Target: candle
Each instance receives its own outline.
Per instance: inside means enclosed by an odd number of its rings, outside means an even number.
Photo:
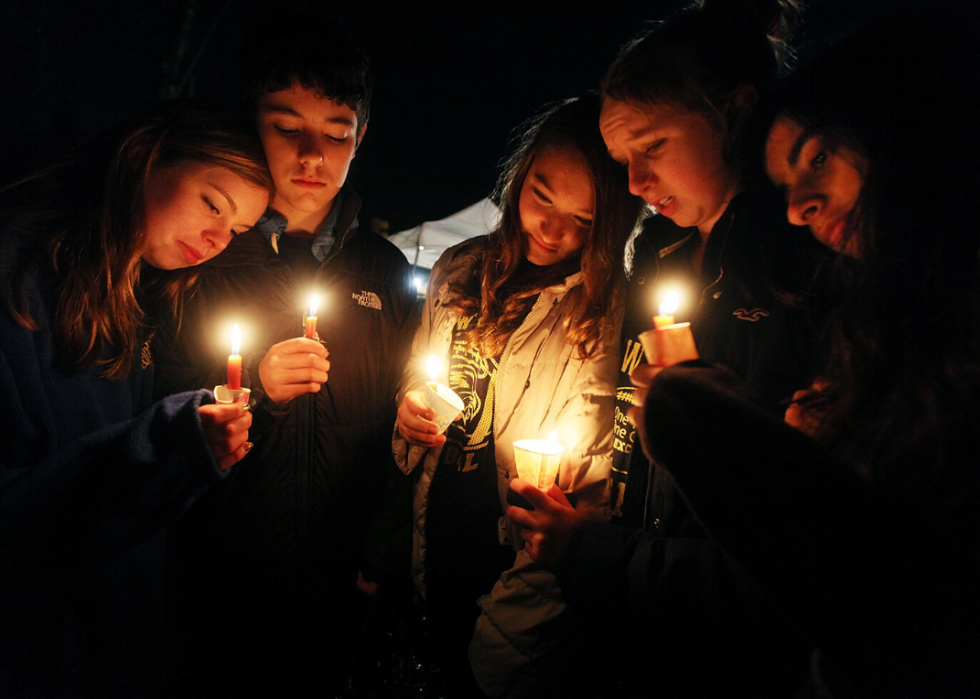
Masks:
[[[674,323],[674,313],[679,303],[679,294],[673,290],[669,290],[653,319],[655,328],[640,334],[639,339],[648,363],[655,366],[667,367],[686,360],[697,359],[698,355],[689,323]]]
[[[440,383],[436,380],[440,372],[440,362],[434,355],[430,355],[427,361],[427,369],[430,379],[426,385],[426,389],[423,395],[423,399],[427,406],[435,412],[434,421],[439,429],[440,433],[446,430],[451,423],[457,418],[464,408],[463,400],[448,387]]]
[[[315,293],[311,299],[309,313],[305,319],[305,328],[304,337],[315,340],[318,340],[317,327],[317,319],[318,297]]]
[[[232,330],[232,339],[231,354],[228,358],[227,365],[227,385],[230,390],[239,390],[241,386],[242,360],[240,353],[240,330],[238,325],[234,324]]]
[[[679,304],[679,294],[674,290],[668,291],[658,309],[658,314],[654,316],[653,320],[656,329],[660,330],[667,326],[674,324],[674,314]]]
[[[525,439],[514,442],[514,448],[517,471],[520,478],[545,491],[555,482],[559,470],[561,458],[565,448],[562,444],[556,441],[556,432],[552,431],[547,440],[535,439]]]

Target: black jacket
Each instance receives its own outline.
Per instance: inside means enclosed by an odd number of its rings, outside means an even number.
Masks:
[[[187,614],[200,631],[219,623],[227,636],[251,636],[251,630],[234,626],[236,615],[248,614],[255,635],[286,634],[275,643],[287,647],[300,642],[300,630],[334,622],[351,611],[356,572],[375,563],[362,556],[362,546],[391,479],[405,479],[393,464],[389,440],[396,411],[395,397],[417,322],[416,296],[405,256],[387,240],[355,226],[359,198],[346,189],[333,247],[323,264],[311,264],[309,280],[284,262],[262,234],[254,230],[237,237],[225,252],[203,268],[195,293],[187,305],[179,333],[161,333],[157,340],[158,390],[166,394],[190,385],[210,387],[224,383],[230,322],[243,323],[243,385],[251,384],[255,418],[249,439],[256,445],[221,486],[199,502],[176,531]],[[304,395],[280,406],[269,401],[258,381],[258,363],[271,344],[302,335],[303,312],[314,290],[320,295],[317,330],[329,351],[330,377],[318,393]],[[213,599],[214,582],[227,590],[222,600]],[[410,549],[406,538],[405,573]]]
[[[615,513],[628,528],[611,525],[581,528],[573,540],[559,580],[571,606],[591,617],[611,620],[614,636],[639,640],[629,648],[616,650],[624,657],[646,658],[624,664],[623,680],[628,695],[654,676],[665,696],[737,696],[791,687],[803,677],[808,649],[747,576],[705,532],[684,501],[669,473],[655,467],[645,458],[626,415],[633,397],[629,374],[644,358],[636,336],[653,327],[652,318],[667,287],[678,289],[688,301],[675,315],[677,322],[690,321],[701,359],[730,367],[776,411],[780,399],[809,384],[822,361],[821,268],[826,259],[807,231],[788,226],[783,207],[762,192],[736,196],[715,226],[706,244],[700,276],[695,274],[692,262],[698,230],[682,229],[663,216],[651,217],[635,243],[621,347],[622,357],[617,395],[614,479],[618,497]]]
[[[625,417],[633,399],[629,373],[645,360],[637,335],[652,328],[652,318],[666,289],[677,288],[687,299],[675,315],[677,322],[690,321],[700,359],[730,368],[770,409],[781,414],[780,402],[810,384],[826,358],[824,330],[829,312],[827,274],[833,257],[804,229],[787,224],[784,204],[766,190],[737,196],[714,227],[706,245],[700,275],[694,273],[692,259],[698,236],[696,228],[681,229],[664,216],[651,217],[635,243],[621,343],[622,360],[617,395],[617,436],[614,455],[614,474],[621,485],[618,515],[625,515],[627,524],[642,526],[645,511],[650,518],[645,473],[634,472],[629,489],[624,488],[631,463],[646,471],[648,463],[639,449],[635,432]]]
[[[819,696],[942,697],[979,696],[980,603],[976,593],[980,579],[978,550],[976,454],[951,449],[944,454],[950,465],[964,460],[954,499],[924,488],[869,482],[855,468],[803,433],[771,415],[746,395],[745,386],[727,371],[688,364],[665,370],[653,381],[646,402],[647,435],[658,463],[670,471],[702,523],[773,599],[813,637],[822,650],[811,664],[812,684],[825,692]],[[964,411],[964,429],[976,434],[976,406]]]

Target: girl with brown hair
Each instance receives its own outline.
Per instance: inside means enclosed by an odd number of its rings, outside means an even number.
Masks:
[[[164,529],[245,454],[251,417],[243,404],[216,405],[209,390],[179,394],[151,405],[152,369],[146,308],[171,310],[176,288],[157,296],[139,282],[144,268],[170,269],[195,266],[220,252],[235,233],[251,227],[265,208],[271,183],[259,143],[223,118],[181,112],[143,124],[114,144],[107,159],[104,146],[88,149],[85,157],[10,186],[0,194],[0,279],[5,309],[0,315],[0,420],[6,432],[0,464],[0,638],[0,694],[15,696],[156,696],[164,687]]]
[[[521,539],[501,525],[508,480],[515,475],[514,441],[527,438],[546,438],[553,431],[566,450],[557,481],[593,518],[608,518],[612,415],[617,359],[615,349],[622,309],[622,250],[640,212],[640,201],[628,194],[625,172],[607,157],[598,127],[599,99],[592,96],[560,104],[532,123],[505,166],[501,187],[502,219],[495,232],[447,250],[433,270],[422,321],[403,383],[395,440],[396,459],[405,472],[422,469],[415,496],[415,572],[418,591],[427,600],[435,644],[445,662],[454,695],[476,691],[464,654],[478,614],[477,598],[490,592],[501,573],[526,579],[542,601],[553,578],[513,551]],[[439,435],[432,412],[421,400],[426,360],[432,354],[442,362],[441,379],[464,398],[463,419]],[[501,602],[504,589],[494,589],[495,604]]]

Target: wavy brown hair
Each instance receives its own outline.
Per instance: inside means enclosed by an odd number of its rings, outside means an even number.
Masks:
[[[59,350],[59,364],[68,369],[85,369],[100,363],[104,378],[119,379],[128,375],[144,315],[137,293],[145,234],[145,191],[151,169],[194,162],[226,168],[252,184],[271,191],[273,185],[259,140],[230,117],[182,109],[146,122],[113,143],[93,142],[75,160],[4,188],[1,221],[4,230],[20,230],[38,235],[34,254],[25,254],[6,270],[12,275],[3,285],[4,301],[18,323],[27,330],[39,329],[27,307],[23,289],[26,277],[45,263],[53,270],[59,287],[52,330]],[[160,307],[174,310],[181,293],[197,276],[193,269],[160,286]]]
[[[614,330],[609,311],[620,302],[624,247],[639,218],[643,201],[629,194],[627,173],[608,156],[598,126],[601,103],[597,94],[558,103],[525,124],[512,140],[511,154],[503,163],[496,195],[503,213],[498,228],[489,236],[484,250],[473,252],[480,260],[471,279],[455,287],[453,305],[464,315],[478,315],[477,321],[466,334],[467,340],[486,357],[501,355],[511,333],[519,326],[536,296],[546,288],[561,283],[571,274],[582,271],[584,293],[578,307],[563,320],[568,343],[577,347],[581,358],[591,358],[599,351],[600,337]],[[522,228],[519,203],[522,186],[536,156],[547,150],[571,150],[579,154],[587,165],[595,193],[595,206],[591,229],[580,253],[547,268],[522,285],[514,287],[514,277],[520,263],[525,259],[527,242]]]

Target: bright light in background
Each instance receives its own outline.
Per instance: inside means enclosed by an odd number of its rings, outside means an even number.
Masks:
[[[413,281],[414,283],[415,288],[417,292],[421,292],[423,284],[422,280],[418,277],[414,277]]]

